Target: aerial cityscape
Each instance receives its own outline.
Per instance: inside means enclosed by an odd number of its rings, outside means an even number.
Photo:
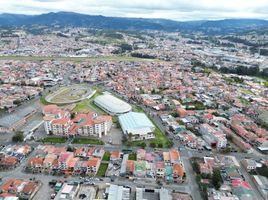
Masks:
[[[182,0],[152,1],[145,2],[137,0],[129,3],[122,0],[109,1],[35,0],[20,1],[4,0],[0,2],[0,200],[93,200],[97,199],[120,200],[268,200],[268,1],[241,0],[209,2],[205,0],[186,1]]]

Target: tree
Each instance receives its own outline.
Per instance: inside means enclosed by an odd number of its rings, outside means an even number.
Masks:
[[[72,120],[73,119],[75,118],[75,113],[72,112],[70,116]]]
[[[199,164],[195,161],[192,162],[192,167],[194,171],[198,174],[200,174],[200,168]]]
[[[23,132],[19,131],[20,132],[16,132],[12,138],[12,141],[15,142],[23,142],[24,138]]]
[[[262,165],[262,167],[257,168],[257,170],[258,174],[259,174],[266,177],[267,179],[268,177],[268,167],[264,165]]]
[[[215,169],[213,170],[212,179],[212,183],[214,186],[217,191],[220,187],[222,182],[222,180],[221,173],[219,169]]]
[[[131,141],[132,141],[133,135],[132,133],[128,133],[128,140]]]
[[[150,147],[155,148],[156,147],[156,143],[155,142],[151,142],[150,145]]]
[[[142,142],[139,146],[143,148],[143,149],[147,146],[145,142]]]
[[[21,103],[21,101],[17,99],[18,100],[14,100],[13,103],[16,105],[20,105]]]
[[[179,114],[175,111],[170,114],[175,118],[179,117]]]
[[[69,144],[67,147],[67,151],[72,152],[74,151],[74,147],[73,146]]]
[[[126,135],[124,134],[122,138],[122,142],[123,144],[127,143],[128,140],[127,139]]]

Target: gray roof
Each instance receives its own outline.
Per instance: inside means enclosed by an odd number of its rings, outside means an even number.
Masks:
[[[119,114],[128,112],[132,109],[130,105],[122,100],[109,94],[105,94],[97,97],[96,98],[94,101],[97,105],[103,108],[107,111],[111,113]]]
[[[12,114],[5,116],[1,118],[0,119],[0,126],[3,127],[9,127],[16,123],[32,112],[36,110],[32,107],[27,107],[25,108],[24,108]]]
[[[35,120],[33,121],[26,126],[21,130],[24,132],[29,132],[36,128],[37,128],[42,124],[43,120]]]
[[[123,114],[119,116],[119,120],[121,125],[121,127],[123,130],[123,132],[126,132],[128,130],[133,130],[141,128],[147,128],[154,129],[155,127],[148,117],[143,113],[133,112],[128,112],[130,113]]]

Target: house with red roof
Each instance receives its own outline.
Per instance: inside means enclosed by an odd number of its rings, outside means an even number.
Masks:
[[[0,168],[4,169],[8,169],[15,168],[19,162],[17,157],[13,156],[2,156],[4,157],[0,157]]]
[[[42,171],[43,167],[44,158],[42,157],[33,157],[29,159],[26,165],[27,169],[28,169],[38,172]]]
[[[43,114],[46,116],[43,116],[45,129],[47,134],[51,133],[57,135],[68,135],[66,136],[72,135],[89,136],[102,137],[103,135],[107,135],[111,128],[112,124],[112,116],[99,115],[93,112],[85,113],[80,113],[76,115],[74,119],[70,118],[70,111],[61,110],[58,106],[54,105],[48,105],[43,108]]]
[[[96,175],[97,172],[99,168],[101,161],[101,159],[97,158],[90,158],[87,162],[87,170],[86,174]]]
[[[176,163],[174,163],[172,167],[173,169],[173,181],[176,182],[180,182],[182,181],[185,174],[184,168],[182,164]]]
[[[126,174],[129,175],[133,175],[135,167],[134,162],[133,160],[127,160],[126,165]]]
[[[31,181],[13,178],[9,180],[0,187],[1,194],[2,193],[7,194],[4,196],[14,196],[14,195],[22,199],[27,199],[31,200],[39,189],[40,189],[41,185],[42,184],[38,181]],[[9,195],[10,194],[12,195]]]
[[[60,169],[65,170],[68,168],[68,163],[72,158],[73,160],[74,155],[73,152],[65,152],[61,154],[60,155],[58,160],[59,162]]]

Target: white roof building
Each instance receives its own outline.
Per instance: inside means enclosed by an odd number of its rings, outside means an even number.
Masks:
[[[155,127],[148,117],[143,113],[134,112],[130,112],[119,116],[119,122],[124,133],[124,134],[128,134],[130,133],[134,136],[138,135],[141,136],[145,136],[149,133],[152,133],[155,129]]]
[[[108,200],[129,200],[130,198],[130,189],[128,188],[124,188],[126,187],[111,184],[109,189]]]
[[[132,108],[129,104],[118,98],[113,96],[114,95],[109,94],[105,94],[97,97],[96,98],[94,101],[95,104],[102,109],[108,113],[112,115],[117,115],[126,113],[131,111],[132,109]]]

